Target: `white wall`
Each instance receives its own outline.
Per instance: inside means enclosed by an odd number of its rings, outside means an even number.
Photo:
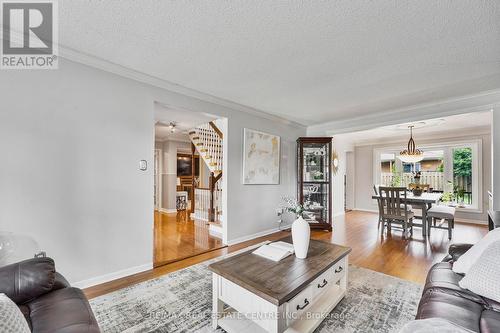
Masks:
[[[143,86],[107,73],[63,61],[60,70],[18,71],[1,71],[0,86],[2,105],[0,109],[0,147],[3,157],[0,167],[0,229],[32,235],[47,254],[55,259],[57,267],[72,282],[84,280],[137,266],[146,267],[152,264],[153,172],[153,103]],[[142,158],[149,162],[149,171],[139,171],[137,165]]]
[[[346,189],[345,201],[346,201],[345,205],[348,210],[351,210],[355,208],[355,155],[354,150],[346,153],[346,186],[345,191]]]
[[[388,145],[376,145],[360,146],[355,147],[355,170],[356,174],[355,189],[355,209],[377,211],[377,205],[371,198],[373,191],[373,153],[374,149],[381,148]],[[486,224],[487,218],[488,197],[487,193],[491,188],[491,138],[489,134],[482,134],[484,135],[460,137],[455,135],[439,138],[434,138],[431,140],[420,140],[417,144],[439,144],[439,142],[452,141],[482,139],[482,170],[480,170],[482,177],[482,193],[483,193],[481,206],[482,212],[478,213],[459,211],[456,215],[457,220],[468,221],[481,221]],[[402,146],[406,144],[404,141],[399,143],[391,143],[390,146],[398,145]]]
[[[492,131],[491,129],[492,137],[491,139],[492,143],[492,147],[491,151],[492,155],[492,182],[493,206],[494,211],[500,211],[500,147],[500,110],[496,110],[492,112]]]
[[[333,177],[332,188],[332,193],[333,217],[339,216],[344,214],[344,203],[345,199],[344,192],[344,177],[346,174],[347,156],[347,152],[353,151],[354,147],[351,142],[347,141],[340,136],[338,137],[333,137],[333,149],[337,152],[339,161],[338,170],[337,174]]]
[[[361,147],[355,147],[354,153],[355,165],[355,173],[354,194],[355,192],[354,205],[355,209],[368,210],[376,211],[377,207],[372,201],[371,196],[373,192],[373,152],[374,146],[363,146]]]
[[[151,86],[66,60],[60,59],[60,70],[44,71],[1,71],[0,80],[2,107],[0,111],[0,148],[3,158],[0,168],[0,230],[31,234],[55,261],[58,269],[72,282],[80,281],[80,287],[93,284],[146,269],[152,265],[153,241],[153,171],[154,125],[153,105],[155,101],[199,112],[205,112],[228,118],[228,165],[227,172],[228,196],[228,242],[276,228],[275,208],[279,205],[281,195],[295,195],[295,139],[305,134],[305,128],[243,112]],[[282,139],[281,180],[280,185],[264,186],[241,185],[243,132],[244,126],[279,135]],[[137,170],[139,159],[146,159],[151,167],[145,172]]]
[[[228,239],[230,243],[244,239],[248,236],[260,232],[278,228],[276,210],[282,204],[281,199],[283,195],[296,195],[296,139],[300,136],[305,136],[305,129],[293,127],[280,123],[265,121],[249,115],[242,113],[229,118],[228,138],[227,142],[229,150],[227,180],[228,188],[228,214],[227,218],[228,224]],[[243,128],[249,128],[281,136],[281,142],[280,181],[280,185],[242,185]]]

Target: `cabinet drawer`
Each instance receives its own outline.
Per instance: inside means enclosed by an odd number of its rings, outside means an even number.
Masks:
[[[335,283],[334,278],[334,267],[332,267],[323,273],[311,283],[311,287],[313,288],[313,297],[316,298],[318,297],[325,291]]]
[[[332,282],[335,283],[339,281],[345,274],[348,267],[346,267],[346,258],[344,258],[341,260],[332,267],[333,278]]]
[[[288,322],[294,321],[296,319],[305,311],[306,311],[312,306],[313,298],[313,286],[309,285],[302,291],[287,303],[286,309]]]

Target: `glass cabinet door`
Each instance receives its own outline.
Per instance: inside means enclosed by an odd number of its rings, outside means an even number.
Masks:
[[[320,138],[322,142],[311,142],[312,139],[303,138],[298,145],[298,163],[299,179],[298,188],[299,200],[304,203],[306,210],[304,218],[311,224],[330,224],[331,202],[330,193],[331,189],[330,174],[331,138]]]

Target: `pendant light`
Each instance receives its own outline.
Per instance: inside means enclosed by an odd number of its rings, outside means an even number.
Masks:
[[[411,126],[408,126],[410,130],[410,138],[408,142],[407,148],[400,152],[400,154],[399,158],[402,162],[409,163],[415,163],[420,161],[423,160],[424,156],[423,151],[416,148],[416,145],[413,138],[412,132],[414,125],[409,125]]]

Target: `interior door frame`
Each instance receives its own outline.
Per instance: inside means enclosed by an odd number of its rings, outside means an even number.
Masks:
[[[156,184],[156,187],[154,187],[154,208],[155,210],[159,210],[161,206],[162,193],[161,178],[161,168],[162,170],[160,151],[162,150],[154,148],[154,161],[153,165],[154,169],[153,172],[154,180],[154,184]]]

